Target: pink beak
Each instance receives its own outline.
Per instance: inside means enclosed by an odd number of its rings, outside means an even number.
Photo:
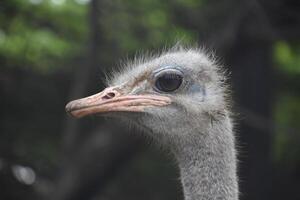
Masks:
[[[97,94],[84,98],[76,100],[69,102],[66,106],[66,111],[73,116],[77,118],[83,117],[88,115],[104,113],[113,112],[143,112],[146,107],[161,106],[165,106],[171,104],[171,99],[168,97],[157,95],[126,95],[121,93],[121,90],[116,87],[109,87]]]

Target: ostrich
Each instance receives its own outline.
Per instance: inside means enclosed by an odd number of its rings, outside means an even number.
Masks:
[[[236,158],[235,141],[231,116],[227,95],[228,90],[224,82],[225,78],[224,72],[211,55],[207,55],[203,50],[195,48],[188,48],[178,47],[147,58],[140,58],[128,64],[121,72],[115,73],[109,82],[109,86],[100,93],[68,103],[66,107],[66,111],[77,118],[89,115],[98,114],[124,118],[142,128],[161,145],[170,150],[178,163],[185,200],[238,200],[238,187],[236,169]]]

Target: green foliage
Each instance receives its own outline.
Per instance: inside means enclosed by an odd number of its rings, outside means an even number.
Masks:
[[[61,69],[70,60],[83,52],[87,43],[88,24],[87,21],[87,0],[14,0],[10,1],[6,0],[2,2],[2,12],[0,14],[0,22],[2,26],[0,29],[0,57],[4,64],[10,67],[25,68],[45,73]],[[171,45],[178,40],[184,43],[193,43],[196,39],[196,33],[174,24],[172,17],[172,12],[168,3],[157,0],[134,0],[130,1],[117,1],[112,3],[108,2],[107,12],[100,18],[101,22],[104,42],[117,44],[120,51],[132,54],[138,49],[148,49]],[[177,3],[189,6],[199,6],[199,1],[190,0],[185,3],[180,1]]]
[[[118,5],[113,7],[109,13],[105,14],[101,20],[104,27],[105,35],[105,40],[114,43],[118,44],[120,49],[127,53],[131,54],[140,49],[157,48],[166,45],[174,44],[175,41],[179,40],[185,43],[190,43],[196,41],[196,33],[174,24],[172,17],[172,12],[167,3],[157,0],[150,1],[146,0],[139,1],[137,0],[131,1],[118,1]]]
[[[300,161],[299,156],[300,151],[297,144],[300,139],[300,134],[299,136],[298,130],[300,130],[299,120],[298,119],[300,115],[300,97],[295,94],[292,95],[285,91],[280,91],[274,109],[274,118],[277,126],[275,130],[276,130],[276,134],[274,138],[274,155],[275,161],[279,162],[288,166],[295,166],[296,163]],[[300,46],[296,44],[292,44],[285,41],[278,41],[274,43],[273,50],[273,57],[278,71],[286,74],[288,79],[294,79],[300,75]],[[293,85],[296,89],[298,85]],[[297,84],[297,82],[293,83]]]
[[[206,3],[206,0],[176,0],[176,2],[182,6],[193,9],[197,9],[198,8],[205,3]]]
[[[295,45],[293,46],[290,44],[284,41],[279,41],[274,44],[274,58],[280,70],[284,71],[288,73],[295,74],[300,74],[300,47],[299,45]]]
[[[61,68],[64,63],[81,52],[82,46],[86,43],[87,33],[87,25],[86,20],[87,6],[79,4],[72,0],[64,1],[60,1],[62,4],[54,4],[55,1],[45,0],[30,0],[26,1],[22,0],[13,0],[11,1],[3,1],[2,6],[3,12],[0,13],[0,22],[2,26],[0,30],[0,57],[7,66],[12,67],[16,67],[27,68],[45,73],[51,71]]]
[[[43,71],[48,70],[53,67],[58,67],[54,65],[59,58],[64,58],[69,55],[72,49],[72,45],[66,41],[56,36],[53,32],[46,30],[31,30],[26,28],[23,30],[21,26],[17,31],[12,33],[6,38],[1,41],[0,54],[4,56],[9,64],[22,67],[31,67],[37,70],[41,70]]]
[[[276,134],[274,140],[274,150],[275,160],[284,163],[288,166],[295,166],[295,162],[296,163],[300,161],[299,155],[300,151],[298,147],[298,143],[300,139],[300,134],[299,136],[298,130],[300,130],[299,118],[300,114],[300,97],[284,93],[279,96],[275,106],[274,115],[275,121],[277,125],[276,130]]]

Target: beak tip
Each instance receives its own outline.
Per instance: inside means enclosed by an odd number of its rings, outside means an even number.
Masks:
[[[80,105],[77,100],[76,100],[69,102],[65,107],[65,109],[66,113],[70,115],[72,117],[76,118],[80,118],[84,115],[81,115],[75,112],[79,107],[80,109]]]
[[[76,107],[76,104],[74,104],[74,101],[72,101],[70,102],[65,106],[65,109],[66,113],[67,113],[74,117],[72,113],[72,110],[73,112]]]
[[[68,113],[70,113],[72,105],[71,106],[71,102],[69,102],[65,107],[65,111]]]

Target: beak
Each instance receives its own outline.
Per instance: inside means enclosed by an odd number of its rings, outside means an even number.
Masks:
[[[69,102],[66,106],[66,112],[70,113],[74,117],[78,118],[83,117],[89,115],[105,113],[112,112],[143,112],[146,107],[161,106],[165,106],[171,104],[171,99],[168,97],[157,95],[129,95],[123,94],[121,90],[117,87],[109,87],[101,92],[91,96]]]

